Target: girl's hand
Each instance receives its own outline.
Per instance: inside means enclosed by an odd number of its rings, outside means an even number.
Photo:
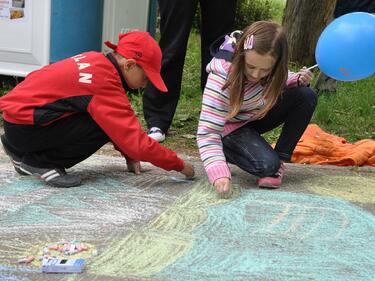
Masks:
[[[305,86],[309,85],[314,77],[314,74],[305,66],[299,71],[298,84],[301,86]]]
[[[214,184],[216,190],[220,196],[221,198],[228,199],[231,195],[231,181],[229,178],[223,177],[225,178],[220,178],[215,181]]]
[[[184,165],[184,167],[182,171],[180,172],[185,175],[186,179],[193,179],[195,174],[194,167],[192,164],[185,162]]]

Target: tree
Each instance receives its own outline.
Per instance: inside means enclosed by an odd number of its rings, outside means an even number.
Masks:
[[[295,62],[299,65],[311,65],[315,63],[315,50],[316,44],[322,31],[333,18],[333,14],[336,3],[336,0],[287,0],[286,6],[284,11],[283,24],[287,34],[289,49],[289,58],[291,62]]]

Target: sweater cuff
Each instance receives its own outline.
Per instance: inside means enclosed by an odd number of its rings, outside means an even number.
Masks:
[[[219,164],[210,166],[212,167],[207,167],[206,170],[207,175],[211,184],[213,184],[217,179],[226,177],[227,178],[231,179],[231,173],[227,164],[226,163],[224,164]]]
[[[287,88],[289,88],[298,87],[299,85],[299,78],[300,74],[299,72],[292,75],[292,76],[288,78],[287,83]]]

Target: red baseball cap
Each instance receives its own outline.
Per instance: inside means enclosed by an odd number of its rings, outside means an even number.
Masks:
[[[152,37],[148,32],[135,31],[123,34],[119,34],[118,46],[108,41],[104,42],[104,44],[115,51],[119,54],[128,59],[134,59],[139,66],[143,69],[147,77],[154,86],[159,90],[163,92],[167,92],[168,90],[160,74],[162,57],[162,53],[160,48],[156,41]]]

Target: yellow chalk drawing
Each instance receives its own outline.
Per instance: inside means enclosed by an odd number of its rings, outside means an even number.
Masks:
[[[212,187],[207,184],[198,183],[195,187],[180,198],[171,206],[152,221],[149,225],[138,231],[128,234],[126,237],[113,239],[107,249],[94,260],[89,266],[89,273],[108,276],[117,277],[141,276],[146,277],[158,272],[174,262],[185,254],[194,247],[195,238],[193,232],[198,226],[206,221],[207,215],[206,208],[211,205],[222,204],[229,201],[224,199],[220,199]],[[240,192],[236,187],[233,194],[232,199],[238,196]]]
[[[318,194],[329,196],[338,197],[344,199],[348,201],[356,202],[365,204],[368,203],[375,203],[375,179],[368,178],[364,178],[359,176],[353,177],[329,176],[323,176],[320,178],[315,178],[313,182],[307,182],[306,185],[308,189]]]

